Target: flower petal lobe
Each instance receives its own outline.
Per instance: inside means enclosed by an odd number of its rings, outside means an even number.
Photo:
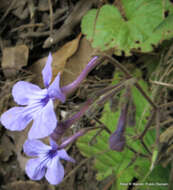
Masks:
[[[48,87],[51,81],[52,77],[52,71],[51,64],[53,59],[52,58],[51,52],[50,54],[49,52],[49,56],[48,56],[46,64],[43,70],[42,69],[42,73],[44,85],[46,88]]]

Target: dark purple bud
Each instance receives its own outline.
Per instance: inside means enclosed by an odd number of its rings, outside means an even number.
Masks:
[[[69,84],[61,88],[62,93],[66,94],[67,95],[72,93],[72,92],[76,90],[76,89],[86,77],[91,70],[98,64],[101,62],[97,61],[98,57],[99,56],[95,56],[95,57],[91,59],[91,60],[84,69],[81,73],[77,78],[76,80]]]
[[[126,140],[123,133],[115,132],[110,136],[109,141],[109,143],[110,149],[121,152],[122,150],[123,152],[123,148],[124,150]]]
[[[92,104],[92,100],[90,98],[81,109],[80,111],[75,114],[70,118],[64,121],[58,123],[58,125],[54,131],[51,135],[51,138],[56,141],[57,140],[62,137],[62,136],[65,132],[68,129],[78,120],[83,116],[88,109],[91,104]]]
[[[110,149],[118,151],[123,151],[123,148],[124,150],[126,140],[124,134],[126,125],[127,115],[128,107],[128,103],[127,103],[124,108],[122,108],[116,131],[111,135],[109,139],[109,143]]]

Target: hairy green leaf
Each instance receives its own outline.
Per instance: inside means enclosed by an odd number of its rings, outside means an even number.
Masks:
[[[173,4],[168,0],[121,0],[121,9],[111,5],[105,5],[98,9],[93,9],[88,12],[83,18],[81,28],[82,26],[82,33],[86,35],[88,39],[92,41],[93,48],[98,48],[103,51],[112,48],[115,50],[115,54],[121,54],[123,50],[126,55],[130,55],[132,50],[143,52],[147,52],[152,51],[153,45],[157,45],[161,40],[167,39],[173,36],[173,33],[169,34],[167,29],[163,30],[154,30],[165,18],[164,12],[173,13]]]

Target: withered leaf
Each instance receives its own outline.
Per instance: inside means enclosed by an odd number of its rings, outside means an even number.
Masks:
[[[8,47],[3,49],[2,66],[3,71],[6,77],[14,77],[17,73],[22,67],[27,65],[29,50],[27,46],[25,45],[18,45],[14,47]]]

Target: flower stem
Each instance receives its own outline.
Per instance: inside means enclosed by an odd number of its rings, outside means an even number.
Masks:
[[[62,122],[59,122],[58,126],[56,128],[52,134],[51,133],[51,138],[56,141],[57,139],[58,141],[69,127],[70,129],[71,125],[72,125],[83,116],[88,109],[89,107],[93,102],[90,98],[89,100],[87,100],[85,104],[81,109],[80,111],[75,114],[70,118]]]
[[[101,62],[101,59],[98,59],[98,56],[95,56],[95,57],[91,59],[91,60],[84,69],[81,73],[77,78],[76,80],[75,80],[71,83],[61,88],[62,93],[66,94],[66,97],[69,93],[70,94],[76,90],[76,89],[86,77],[91,70],[97,65]]]

